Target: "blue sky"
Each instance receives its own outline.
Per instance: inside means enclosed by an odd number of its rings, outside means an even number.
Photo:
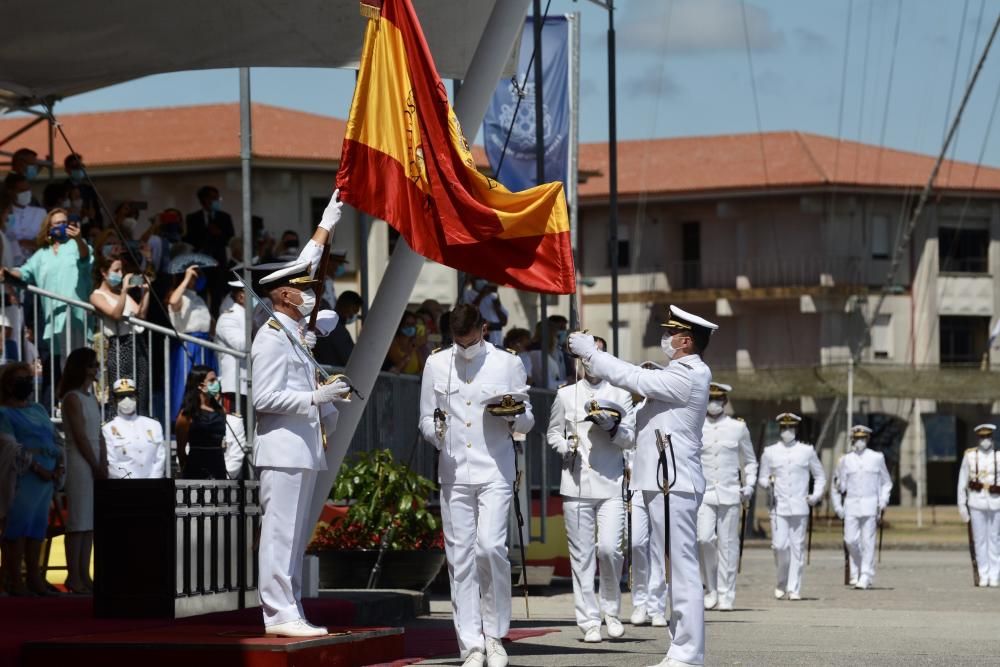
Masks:
[[[940,149],[949,112],[954,115],[967,79],[1000,10],[999,0],[753,0],[743,4],[738,0],[619,0],[616,20],[618,49],[619,136],[622,140],[757,131],[749,64],[752,60],[760,113],[760,127],[766,130],[800,130],[933,154]],[[234,101],[238,99],[238,77],[235,70],[212,70],[150,77],[67,99],[56,107],[61,113]],[[353,88],[354,72],[310,69],[257,69],[251,82],[255,101],[341,117],[346,116]],[[552,0],[550,13],[582,12],[581,141],[607,140],[606,12],[586,1]],[[975,163],[983,151],[985,164],[1000,165],[1000,119],[983,144],[1000,81],[1000,43],[995,43],[967,108],[953,155]],[[843,85],[845,42],[849,35],[846,81]]]

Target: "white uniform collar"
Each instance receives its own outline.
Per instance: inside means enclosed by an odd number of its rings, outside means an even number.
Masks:
[[[691,361],[700,361],[700,355],[696,354],[691,354],[680,358],[670,360],[667,366],[677,363],[685,363]]]
[[[290,331],[297,331],[299,327],[299,322],[298,322],[286,314],[274,310],[274,316],[280,324]]]
[[[138,415],[137,411],[131,415],[127,416],[119,414],[117,414],[116,419],[120,419],[126,422],[132,422],[136,421],[139,415]]]

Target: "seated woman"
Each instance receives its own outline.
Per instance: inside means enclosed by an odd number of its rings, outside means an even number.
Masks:
[[[195,365],[188,376],[185,386],[182,406],[175,422],[178,461],[181,469],[181,477],[185,479],[210,479],[223,480],[228,478],[225,455],[227,446],[226,440],[227,419],[219,398],[221,391],[221,384],[214,370],[204,365]]]
[[[177,331],[208,341],[214,324],[208,307],[202,296],[207,286],[207,280],[197,266],[189,266],[182,277],[178,275],[175,280],[176,284],[167,299],[170,322]],[[174,340],[171,349],[171,381],[170,414],[178,414],[185,392],[180,389],[185,386],[186,378],[195,365],[203,365],[215,371],[219,368],[214,352],[194,342],[180,341]]]
[[[101,257],[96,261],[94,277],[99,286],[90,295],[90,302],[100,314],[101,330],[105,345],[107,377],[105,381],[108,388],[121,378],[133,379],[138,392],[138,411],[141,415],[149,409],[147,372],[149,365],[145,329],[122,321],[123,316],[134,316],[140,319],[146,319],[150,298],[149,285],[144,276],[133,272],[123,273],[123,263],[120,259]],[[106,408],[105,418],[109,419],[114,417],[114,406],[109,402]],[[141,296],[138,303],[129,291],[140,290]]]
[[[3,565],[3,588],[12,595],[48,595],[48,590],[40,569],[41,546],[47,532],[49,510],[56,480],[63,474],[61,448],[56,444],[54,427],[44,407],[30,400],[34,385],[33,369],[28,363],[8,363],[0,372],[0,435],[19,443],[25,456],[24,463],[18,466],[13,499],[9,507],[2,533]],[[27,586],[22,577],[22,561],[27,575]]]
[[[382,370],[405,374],[418,375],[422,372],[426,356],[421,349],[426,341],[426,334],[422,337],[418,335],[417,326],[417,318],[414,313],[407,311],[403,316],[398,329],[390,345]]]

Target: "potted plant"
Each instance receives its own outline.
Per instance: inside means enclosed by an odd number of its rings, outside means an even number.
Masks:
[[[330,496],[333,506],[328,522],[318,525],[308,550],[319,557],[319,578],[321,588],[400,588],[423,590],[435,578],[445,561],[443,537],[439,519],[427,506],[435,484],[396,461],[387,449],[357,454],[342,466]]]

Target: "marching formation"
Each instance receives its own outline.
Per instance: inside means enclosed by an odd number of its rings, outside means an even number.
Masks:
[[[673,306],[660,345],[669,363],[633,365],[608,354],[605,340],[580,331],[570,334],[565,347],[577,363],[577,380],[558,388],[550,414],[545,441],[562,459],[560,491],[571,565],[575,621],[586,644],[623,638],[621,582],[625,576],[632,595],[631,624],[666,628],[670,648],[657,667],[705,664],[705,610],[732,611],[744,537],[757,488],[766,492],[776,573],[775,598],[801,601],[804,568],[808,561],[814,508],[827,492],[827,476],[813,446],[799,440],[800,416],[785,412],[775,418],[780,440],[764,448],[759,460],[746,422],[726,412],[732,387],[715,381],[702,358],[717,325]],[[455,627],[465,667],[502,667],[509,662],[501,641],[511,625],[511,584],[507,529],[511,502],[517,492],[516,462],[523,436],[534,425],[523,364],[516,354],[496,347],[488,340],[489,326],[476,306],[459,305],[449,317],[454,345],[431,354],[423,375],[420,404],[422,436],[439,450],[442,513]],[[851,430],[851,451],[839,459],[830,489],[831,506],[844,523],[845,584],[865,590],[874,584],[877,534],[892,486],[884,455],[866,447],[873,431],[860,424]],[[1000,530],[992,528],[1000,519],[1000,487],[990,424],[977,428],[982,447],[966,452],[959,492],[974,535],[980,585],[997,586],[1000,573]]]

